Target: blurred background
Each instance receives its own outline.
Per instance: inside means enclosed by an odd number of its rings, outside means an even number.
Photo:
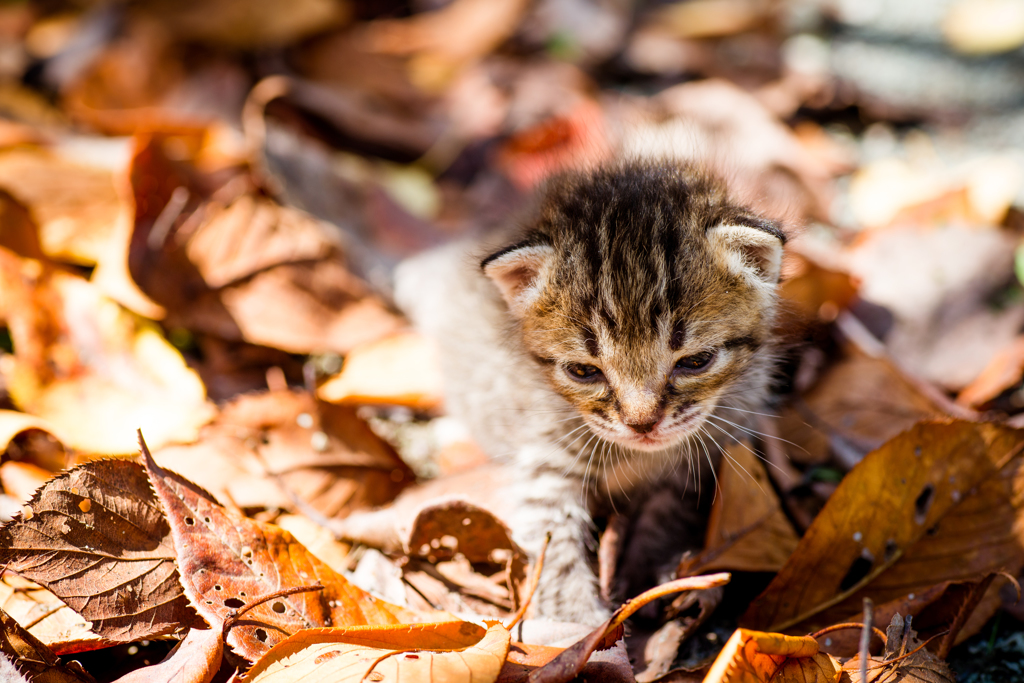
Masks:
[[[450,0],[155,0],[143,2],[4,2],[0,7],[0,185],[36,221],[44,255],[83,268],[107,295],[143,316],[161,321],[179,347],[194,345],[196,332],[299,353],[343,353],[395,323],[384,312],[342,325],[331,311],[372,291],[387,298],[391,268],[402,258],[431,245],[498,225],[551,173],[620,156],[652,155],[694,160],[726,177],[741,200],[784,222],[796,236],[789,278],[812,267],[849,276],[847,293],[830,292],[803,303],[831,319],[857,295],[859,317],[909,369],[952,395],[961,392],[1016,340],[1024,318],[1014,266],[1024,193],[1024,2],[1017,0]],[[314,319],[299,323],[267,309],[283,308],[249,292],[225,298],[223,289],[273,265],[319,258],[327,242],[340,245],[346,272],[360,281],[338,286],[338,271],[297,287],[309,294],[318,286],[352,291],[313,293]],[[210,202],[228,209],[236,233],[208,241],[233,245],[227,252],[197,248],[194,232],[210,218]],[[306,243],[279,225],[278,206],[298,209],[318,221],[317,236]],[[239,263],[238,244],[262,253],[267,236],[249,229],[259,211],[279,239],[276,253]],[[114,237],[125,198],[134,201],[134,232]],[[218,385],[209,370],[211,396],[229,398],[240,387]],[[964,400],[973,407],[995,399],[990,390]],[[1001,407],[1015,411],[1024,400],[1014,394]]]

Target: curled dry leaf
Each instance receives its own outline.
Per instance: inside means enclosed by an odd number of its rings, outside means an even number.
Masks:
[[[209,493],[185,479],[158,466],[143,442],[142,452],[149,479],[167,515],[182,577],[182,584],[190,602],[212,626],[219,628],[234,610],[262,597],[286,589],[321,584],[324,590],[283,596],[254,608],[230,630],[227,641],[238,654],[250,661],[255,661],[275,645],[299,630],[341,624],[394,624],[402,616],[409,620],[414,616],[397,607],[376,599],[350,583],[312,555],[288,533],[276,526],[255,521],[221,507]]]
[[[978,376],[958,394],[957,403],[968,407],[977,408],[997,397],[1003,392],[1020,384],[1024,369],[1024,338],[1018,338],[1011,344],[996,354]]]
[[[501,623],[493,623],[485,630],[476,624],[454,621],[451,622],[304,630],[294,635],[276,646],[254,665],[245,678],[246,683],[295,683],[312,674],[325,683],[361,683],[365,681],[401,681],[405,683],[493,683],[498,677],[509,651],[510,633]]]
[[[69,160],[56,151],[33,148],[20,148],[0,152],[0,187],[29,209],[38,229],[37,242],[47,257],[84,265],[95,265],[106,255],[123,207],[112,170]],[[15,249],[22,255],[38,259],[38,255]],[[5,218],[11,218],[5,205]],[[2,240],[6,243],[10,236],[6,234]]]
[[[904,620],[898,612],[893,617],[886,631],[886,645],[882,657],[868,657],[867,680],[863,680],[860,674],[862,663],[859,655],[844,663],[842,670],[851,683],[887,683],[901,681],[912,683],[953,683],[956,679],[948,665],[925,647],[912,627],[910,618]]]
[[[680,574],[689,575],[717,570],[778,572],[796,548],[799,540],[784,512],[762,464],[746,443],[734,443],[727,447],[718,474],[719,489],[712,507],[705,538],[705,550],[697,557],[687,561],[680,568]]]
[[[390,502],[414,477],[409,469],[387,443],[377,437],[352,407],[324,404],[303,391],[283,390],[244,395],[224,406],[216,420],[202,430],[195,444],[169,446],[154,453],[157,462],[191,480],[220,498],[225,495],[241,508],[294,508],[289,492],[328,517],[345,516],[352,511],[379,506]]]
[[[91,623],[93,631],[108,641],[127,642],[169,633],[195,621],[195,614],[189,609],[178,578],[169,527],[147,481],[145,471],[135,462],[120,460],[107,460],[88,463],[52,479],[34,495],[17,519],[0,528],[0,562],[10,570],[43,585]]]
[[[81,683],[91,681],[91,677],[74,672],[69,668],[44,644],[26,630],[8,614],[0,609],[0,653],[7,656],[19,671],[30,677],[33,683]],[[0,680],[9,680],[0,675]]]
[[[456,0],[441,9],[403,19],[379,20],[368,25],[365,38],[370,50],[384,54],[411,55],[409,67],[411,81],[431,91],[441,89],[457,71],[485,56],[512,35],[529,3],[525,0]],[[460,36],[460,40],[452,40],[452,36]]]
[[[438,607],[448,610],[470,610],[480,615],[501,616],[513,612],[524,599],[522,592],[526,575],[527,554],[513,541],[510,529],[489,512],[464,501],[451,500],[433,503],[419,511],[403,544],[410,558],[403,568],[404,580]],[[415,602],[414,591],[410,591],[410,600]]]
[[[94,284],[35,260],[22,259],[0,247],[0,318],[11,331],[14,353],[3,357],[0,370],[12,399],[19,408],[46,421],[67,446],[90,454],[128,454],[135,448],[129,437],[139,425],[150,429],[156,444],[194,439],[199,427],[211,418],[215,408],[207,402],[203,383],[153,325],[135,316],[104,296]]]
[[[818,653],[818,642],[810,637],[796,637],[779,634],[737,629],[726,643],[704,679],[706,683],[764,683],[769,680],[775,683],[838,683],[842,670],[839,661],[829,655]]]
[[[920,423],[870,454],[846,476],[799,543],[790,560],[742,618],[746,624],[780,630],[798,627],[805,630],[846,621],[860,611],[861,597],[867,590],[878,604],[921,591],[939,582],[968,579],[989,571],[1017,571],[1024,563],[1022,540],[1016,528],[1017,510],[1021,504],[1019,489],[1020,450],[1024,445],[1022,432],[994,425],[951,420]],[[956,558],[941,562],[935,558]]]
[[[21,462],[28,462],[53,471],[59,470],[64,466],[65,450],[63,446],[55,435],[53,427],[40,418],[17,411],[0,410],[0,453],[7,452],[8,457]],[[29,438],[32,443],[22,443],[23,438]],[[34,437],[43,437],[41,440]]]
[[[62,655],[95,649],[103,646],[104,640],[90,629],[91,624],[65,604],[50,591],[11,572],[7,572],[0,581],[0,608],[14,618],[56,654]]]
[[[216,199],[202,202],[204,186],[196,170],[173,159],[177,138],[167,135],[139,136],[130,172],[135,208],[135,225],[128,257],[131,275],[142,291],[167,310],[167,324],[205,332],[230,340],[242,340],[295,353],[330,351],[345,353],[360,344],[393,333],[406,324],[345,266],[346,255],[331,228],[301,211],[246,192],[249,182],[246,176],[221,188]]]
[[[433,342],[423,335],[413,332],[404,332],[355,348],[346,357],[341,372],[320,386],[317,392],[318,397],[331,403],[352,404],[381,403],[406,406],[418,411],[433,411],[441,406],[443,393],[439,360]]]
[[[192,628],[161,663],[137,669],[117,679],[114,683],[155,683],[165,681],[177,683],[210,683],[220,668],[224,647],[223,635],[220,629],[206,629]]]
[[[623,636],[623,622],[643,606],[663,596],[684,591],[705,590],[725,585],[731,579],[728,573],[719,573],[710,575],[678,579],[654,588],[628,601],[617,610],[608,621],[598,627],[587,636],[565,650],[541,667],[523,674],[521,678],[515,680],[530,683],[566,683],[576,677],[584,668],[592,653],[611,647]]]

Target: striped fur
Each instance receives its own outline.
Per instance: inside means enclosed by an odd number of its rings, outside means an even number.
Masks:
[[[598,599],[591,565],[593,538],[590,519],[615,505],[637,510],[648,500],[679,500],[703,466],[706,475],[717,455],[715,443],[749,428],[750,412],[762,407],[773,364],[772,322],[783,235],[775,225],[732,203],[720,183],[691,169],[668,164],[635,163],[564,177],[548,185],[521,230],[472,266],[463,247],[422,257],[399,270],[398,299],[417,322],[440,341],[451,413],[465,421],[484,449],[509,464],[509,492],[519,503],[511,526],[524,546],[533,552],[546,531],[554,534],[536,606],[543,615],[588,623],[598,622],[608,613]],[[666,550],[661,540],[647,544],[663,565]],[[643,552],[644,541],[634,541],[634,551]]]

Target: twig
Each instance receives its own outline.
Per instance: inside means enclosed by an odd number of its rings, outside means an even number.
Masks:
[[[870,641],[872,633],[873,609],[873,603],[870,598],[864,598],[863,603],[864,608],[863,619],[863,627],[859,645],[860,668],[861,679],[862,683],[867,683],[867,678],[869,650]]]

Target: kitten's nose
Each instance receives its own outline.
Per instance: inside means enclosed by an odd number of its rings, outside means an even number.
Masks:
[[[652,431],[658,423],[658,420],[649,422],[636,424],[626,423],[630,429],[639,434],[646,434]]]

